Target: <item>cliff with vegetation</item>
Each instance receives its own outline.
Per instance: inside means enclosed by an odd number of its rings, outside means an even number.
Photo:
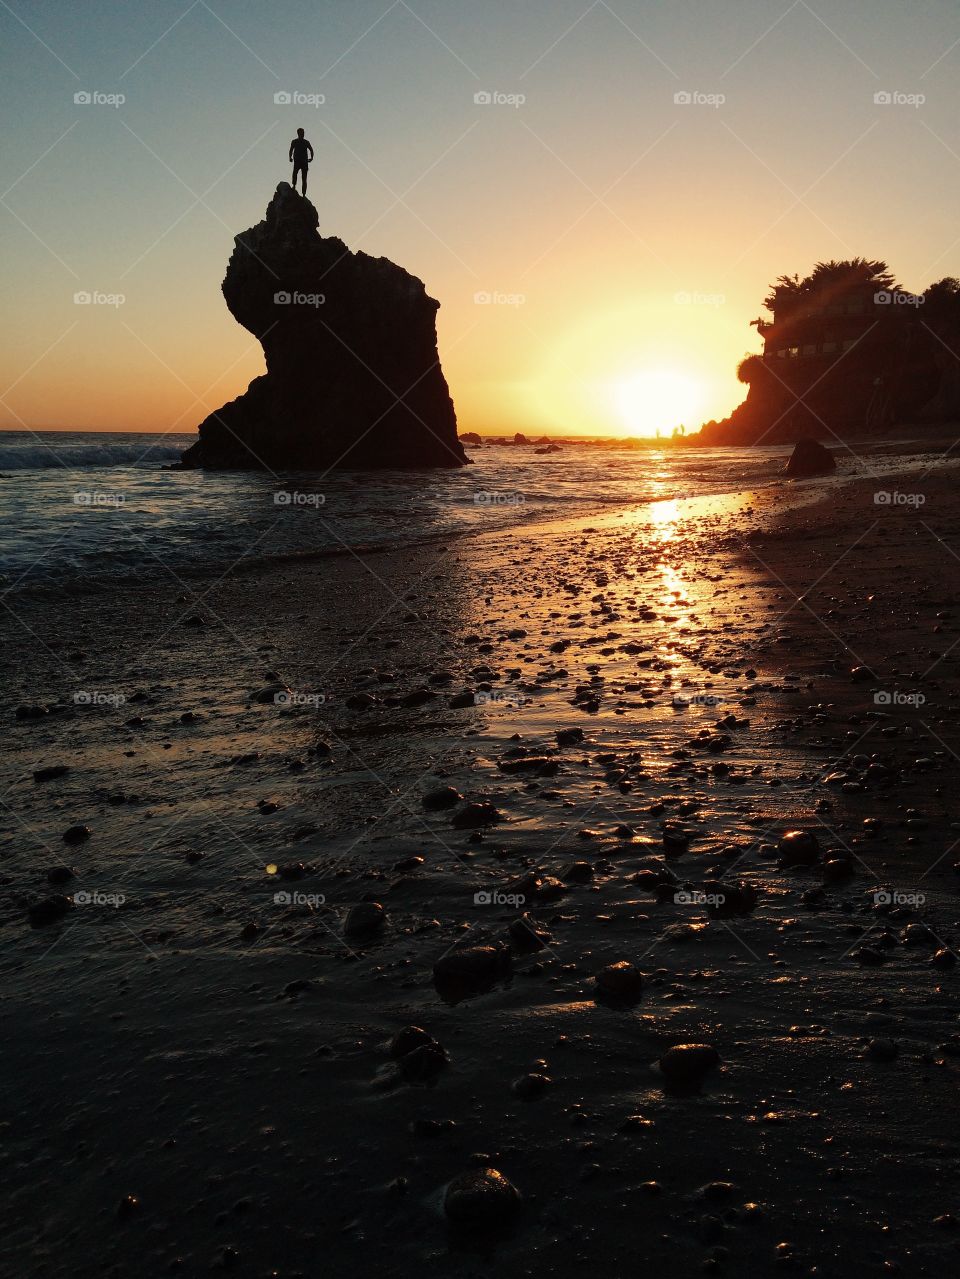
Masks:
[[[880,434],[902,423],[960,421],[960,284],[955,278],[942,279],[921,294],[911,294],[897,283],[884,262],[858,259],[817,263],[809,276],[780,276],[762,303],[769,315],[753,321],[764,344],[763,353],[747,355],[737,373],[748,389],[746,400],[724,421],[707,423],[696,438],[701,443],[716,445],[785,444],[807,437],[828,440],[855,435]]]

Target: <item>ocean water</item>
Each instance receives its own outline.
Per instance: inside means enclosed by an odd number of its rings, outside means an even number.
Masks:
[[[409,544],[471,531],[496,530],[540,520],[582,515],[645,502],[756,488],[775,482],[790,449],[634,449],[563,442],[562,452],[537,456],[530,447],[487,445],[467,449],[475,464],[455,471],[290,473],[173,471],[166,469],[196,437],[192,434],[0,432],[0,592],[107,590],[120,579],[221,573],[235,565],[297,555],[342,553],[367,547]],[[862,466],[850,458],[846,470]]]

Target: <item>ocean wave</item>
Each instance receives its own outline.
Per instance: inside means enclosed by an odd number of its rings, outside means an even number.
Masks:
[[[156,468],[158,464],[178,461],[183,447],[171,444],[129,443],[58,443],[49,445],[38,442],[21,444],[0,444],[0,473],[59,468],[66,470],[139,466]]]

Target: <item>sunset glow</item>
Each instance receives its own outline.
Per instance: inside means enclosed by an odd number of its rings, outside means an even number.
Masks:
[[[706,406],[704,389],[695,376],[671,369],[653,368],[638,371],[616,382],[613,387],[613,397],[617,412],[631,435],[646,437],[670,434],[676,427],[698,425]]]

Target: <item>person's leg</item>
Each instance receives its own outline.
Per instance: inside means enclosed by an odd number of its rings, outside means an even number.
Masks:
[[[306,197],[307,185],[308,166],[304,164],[302,172],[302,194]]]

